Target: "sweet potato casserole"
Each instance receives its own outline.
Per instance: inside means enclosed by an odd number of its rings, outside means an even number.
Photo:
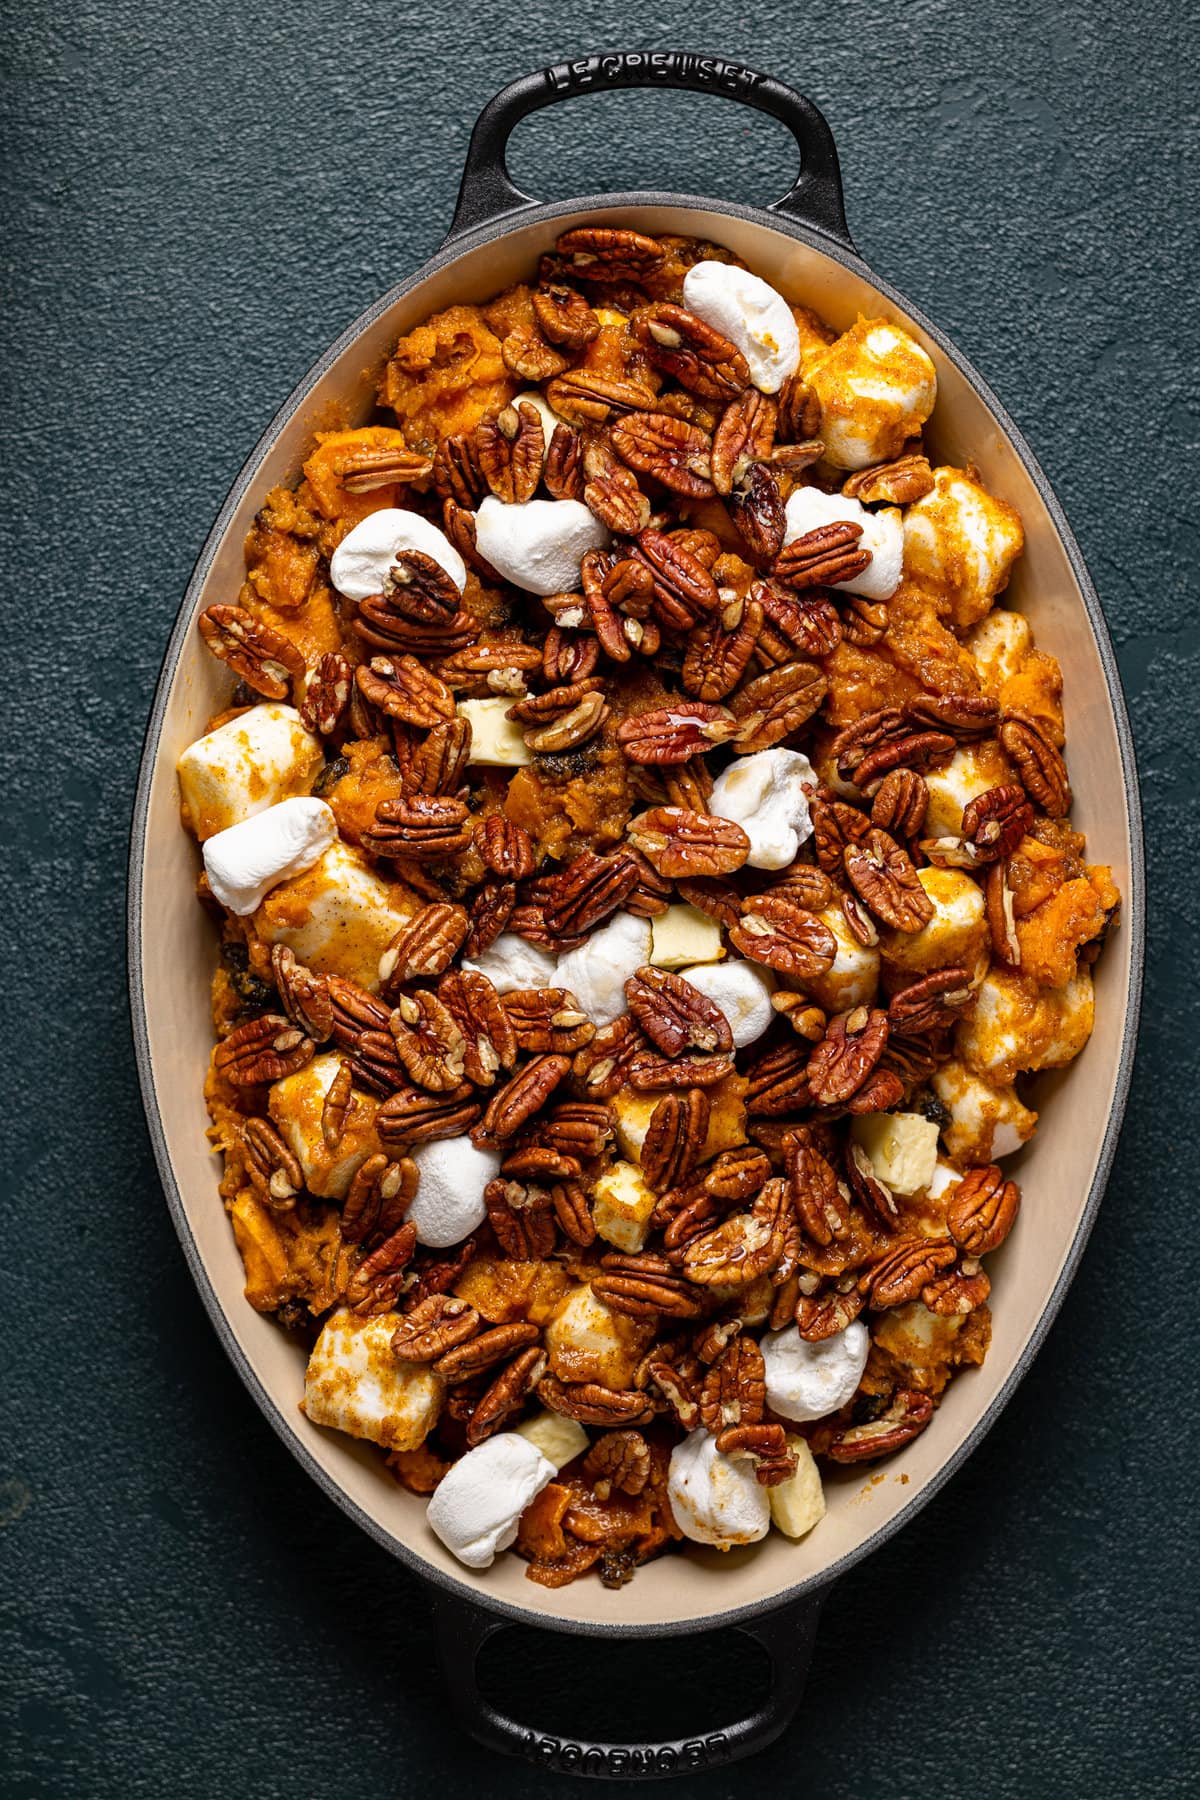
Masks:
[[[1092,967],[1119,897],[1071,824],[1059,670],[1018,612],[995,605],[1023,545],[1021,519],[967,467],[931,467],[920,436],[937,400],[934,361],[898,322],[863,317],[840,335],[711,244],[612,227],[568,231],[522,286],[435,314],[400,340],[382,375],[376,424],[318,434],[297,489],[269,492],[248,539],[245,586],[200,616],[203,639],[241,684],[178,765],[185,822],[204,847],[200,895],[221,925],[208,1103],[249,1302],[306,1343],[308,1420],[376,1442],[450,1551],[477,1569],[512,1544],[535,1581],[555,1587],[591,1569],[612,1586],[681,1538],[724,1548],[817,1525],[825,1471],[885,1456],[927,1429],[949,1380],[987,1354],[991,1256],[1015,1225],[1020,1190],[1001,1166],[1036,1130],[1025,1075],[1071,1062],[1093,1027]]]

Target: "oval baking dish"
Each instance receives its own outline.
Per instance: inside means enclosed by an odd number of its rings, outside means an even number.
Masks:
[[[238,476],[201,553],[172,632],[149,720],[132,829],[128,918],[131,997],[140,1079],[159,1170],[184,1250],[215,1327],[249,1391],[302,1466],[349,1516],[430,1583],[453,1701],[464,1726],[493,1746],[583,1774],[654,1776],[726,1761],[766,1744],[784,1727],[799,1698],[820,1600],[835,1577],[897,1530],[951,1475],[990,1426],[1039,1347],[1077,1265],[1111,1165],[1131,1071],[1139,1006],[1143,921],[1140,815],[1131,735],[1101,608],[1061,509],[1022,437],[973,367],[930,322],[865,265],[846,231],[836,155],[826,123],[810,102],[771,78],[715,58],[660,52],[590,57],[524,77],[493,98],[475,126],[452,230],[436,255],[372,306],[316,364],[279,412]],[[235,596],[242,579],[243,540],[268,487],[296,481],[314,429],[336,408],[351,423],[371,416],[376,374],[397,338],[439,307],[486,299],[527,274],[563,230],[597,221],[718,241],[786,294],[844,330],[861,313],[887,312],[909,328],[936,361],[940,398],[926,439],[938,462],[976,463],[988,488],[1021,512],[1027,545],[1005,602],[1028,613],[1040,644],[1062,663],[1076,818],[1094,857],[1111,865],[1125,900],[1122,925],[1097,968],[1096,1032],[1077,1064],[1042,1083],[1064,1089],[1021,1162],[1024,1215],[997,1268],[1002,1295],[987,1363],[953,1383],[930,1428],[883,1468],[834,1482],[821,1528],[798,1543],[775,1535],[752,1550],[721,1554],[698,1547],[649,1564],[620,1592],[586,1581],[553,1591],[529,1583],[515,1557],[477,1575],[457,1564],[426,1527],[423,1502],[397,1486],[370,1446],[310,1425],[296,1405],[303,1386],[303,1351],[244,1302],[242,1265],[217,1190],[201,1087],[212,1041],[208,993],[214,945],[195,900],[195,851],[180,828],[176,757],[225,700],[222,675],[192,625],[205,605]],[[476,1690],[474,1656],[486,1636],[514,1620],[580,1633],[664,1635],[721,1625],[745,1628],[765,1643],[775,1667],[771,1691],[751,1718],[694,1739],[632,1746],[565,1742],[500,1714]],[[664,192],[611,194],[540,205],[513,187],[504,160],[512,128],[530,112],[577,94],[636,85],[684,88],[729,96],[780,119],[795,135],[803,169],[790,193],[767,208]]]

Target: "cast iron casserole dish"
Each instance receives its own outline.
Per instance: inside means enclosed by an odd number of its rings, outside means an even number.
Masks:
[[[846,230],[836,154],[827,125],[811,102],[772,78],[710,56],[652,52],[592,56],[530,75],[506,87],[483,109],[470,142],[455,220],[438,254],[370,307],[313,367],[277,415],[238,476],[203,547],[170,638],[147,729],[131,836],[128,925],[130,988],[140,1082],[157,1161],[176,1227],[207,1310],[242,1379],[280,1437],[330,1499],[430,1584],[442,1659],[459,1722],[488,1745],[585,1775],[653,1777],[728,1761],[763,1747],[784,1729],[800,1697],[820,1604],[834,1578],[895,1532],[951,1475],[987,1431],[1040,1346],[1075,1271],[1111,1168],[1133,1062],[1140,996],[1144,897],[1139,803],[1132,740],[1112,650],[1096,594],[1058,503],[1019,432],[977,373],[937,329],[860,259]],[[375,373],[397,338],[439,307],[486,299],[526,275],[561,232],[594,222],[721,241],[783,292],[844,329],[860,311],[894,315],[924,344],[937,365],[940,397],[927,441],[936,462],[976,463],[988,488],[1021,512],[1027,545],[1004,601],[1029,615],[1039,643],[1062,663],[1075,812],[1094,859],[1110,864],[1125,901],[1122,925],[1097,968],[1096,1032],[1076,1065],[1037,1079],[1047,1121],[1020,1160],[1023,1220],[995,1264],[1002,1293],[986,1365],[952,1384],[931,1428],[885,1465],[885,1479],[851,1472],[828,1487],[829,1513],[817,1531],[797,1544],[776,1534],[751,1549],[724,1554],[699,1547],[645,1566],[632,1586],[615,1592],[588,1581],[551,1591],[524,1581],[524,1564],[510,1557],[477,1574],[459,1565],[425,1527],[423,1503],[396,1484],[370,1446],[309,1424],[296,1405],[303,1388],[303,1351],[242,1299],[243,1267],[217,1194],[202,1089],[210,1045],[211,936],[194,896],[195,854],[180,825],[175,760],[224,701],[223,674],[192,627],[197,614],[241,585],[243,540],[267,488],[295,481],[321,415],[336,399],[351,422],[371,416]],[[774,1669],[769,1693],[750,1717],[694,1739],[633,1745],[566,1742],[503,1715],[477,1691],[476,1653],[490,1634],[514,1620],[587,1635],[656,1636],[734,1625],[765,1645]],[[784,122],[796,139],[803,167],[792,191],[767,209],[662,192],[601,195],[541,205],[516,190],[507,174],[504,151],[514,126],[532,111],[580,93],[638,85],[681,88],[733,97]]]

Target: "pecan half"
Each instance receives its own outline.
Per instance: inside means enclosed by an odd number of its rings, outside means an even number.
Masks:
[[[762,1353],[756,1341],[739,1333],[727,1345],[719,1357],[707,1371],[700,1389],[699,1402],[701,1420],[707,1430],[715,1435],[732,1426],[758,1425],[762,1420],[766,1405],[766,1374]]]
[[[941,694],[925,692],[908,701],[904,710],[907,718],[920,727],[950,734],[957,738],[969,740],[988,735],[995,729],[999,713],[998,702],[982,694]]]
[[[556,242],[556,250],[575,272],[590,282],[637,282],[660,267],[667,256],[663,246],[654,239],[630,229],[609,227],[579,227],[562,234]]]
[[[734,736],[738,728],[734,715],[724,707],[698,701],[680,699],[677,703],[628,717],[618,727],[617,738],[626,756],[634,763],[662,765],[680,763],[706,751]]]
[[[612,1310],[640,1318],[672,1317],[686,1319],[696,1317],[700,1309],[697,1297],[665,1257],[650,1253],[627,1255],[609,1253],[601,1259],[602,1273],[592,1279],[592,1293]]]
[[[501,342],[501,356],[506,368],[512,373],[529,382],[540,382],[562,373],[569,365],[569,358],[549,346],[536,332],[517,329],[508,334]]]
[[[651,476],[671,491],[692,499],[709,497],[715,492],[711,479],[711,438],[697,427],[671,415],[652,412],[630,412],[611,426],[610,436],[613,447],[629,468]]]
[[[738,721],[737,742],[740,753],[750,753],[771,747],[799,730],[819,710],[828,689],[828,681],[823,671],[813,663],[790,662],[769,671],[746,684],[732,697],[731,710]]]
[[[814,978],[831,968],[837,956],[837,941],[829,927],[814,914],[780,894],[766,893],[747,900],[739,920],[729,931],[730,941],[738,951],[749,959],[801,980]]]
[[[519,1048],[523,1051],[540,1055],[548,1053],[571,1056],[594,1038],[596,1028],[569,991],[561,988],[515,990],[505,995],[501,1003],[511,1024]]]
[[[690,1281],[703,1285],[745,1285],[771,1272],[782,1259],[786,1246],[789,1219],[795,1225],[786,1183],[778,1178],[765,1183],[749,1213],[733,1215],[712,1230],[694,1239],[682,1254],[683,1271]]]
[[[348,660],[338,652],[329,652],[321,656],[313,670],[309,672],[299,709],[302,722],[308,730],[328,737],[336,732],[347,712],[355,676]]]
[[[639,533],[633,557],[650,572],[656,613],[661,623],[674,630],[688,630],[701,619],[718,610],[720,603],[719,590],[710,568],[684,539],[684,534],[665,534],[650,528]]]
[[[380,487],[416,483],[427,479],[432,471],[431,459],[404,446],[389,446],[361,447],[343,461],[339,473],[339,483],[346,492],[353,494],[370,492]]]
[[[741,898],[733,884],[714,878],[679,877],[677,883],[680,898],[728,929],[736,924],[741,916]]]
[[[414,993],[401,993],[388,1024],[400,1058],[411,1081],[430,1092],[441,1093],[456,1090],[463,1081],[465,1062],[465,1041],[454,1017],[433,991],[419,990]]]
[[[768,1487],[778,1485],[790,1479],[796,1473],[797,1457],[788,1450],[784,1427],[777,1423],[761,1423],[756,1425],[730,1426],[721,1431],[716,1440],[718,1451],[734,1460],[748,1460],[754,1463],[757,1483]]]
[[[858,1318],[866,1305],[866,1296],[859,1292],[853,1277],[844,1277],[840,1281],[821,1287],[811,1295],[801,1293],[796,1302],[795,1320],[799,1334],[805,1341],[820,1342],[839,1334]]]
[[[315,1043],[286,1017],[278,1014],[264,1014],[239,1026],[218,1044],[214,1059],[216,1068],[224,1078],[237,1088],[247,1088],[271,1084],[304,1068],[315,1054]]]
[[[651,504],[643,493],[631,468],[610,457],[602,457],[603,466],[592,470],[589,465],[596,455],[593,447],[585,456],[585,469],[588,474],[582,496],[586,505],[612,532],[627,536],[635,535],[650,523]]]
[[[345,1300],[350,1309],[360,1316],[371,1316],[389,1312],[395,1307],[406,1278],[405,1272],[416,1248],[416,1230],[413,1224],[406,1222],[367,1255],[357,1266],[347,1286]]]
[[[862,842],[871,828],[871,820],[855,807],[821,793],[810,803],[810,810],[814,828],[814,847],[819,867],[828,875],[841,875],[844,867],[844,853],[851,846]]]
[[[440,440],[433,459],[433,480],[436,491],[443,501],[450,500],[463,509],[471,510],[478,507],[488,489],[480,465],[474,431],[448,435]]]
[[[389,1236],[399,1228],[417,1191],[418,1171],[415,1163],[406,1156],[394,1161],[377,1151],[362,1163],[351,1181],[343,1206],[341,1221],[341,1236],[346,1243],[366,1243]]]
[[[507,880],[521,880],[533,873],[536,859],[532,838],[525,827],[498,811],[477,822],[472,829],[475,847],[485,864],[497,875]]]
[[[593,674],[599,659],[599,647],[595,639],[554,626],[547,632],[543,645],[542,666],[543,678],[549,686],[567,685],[585,680]]]
[[[532,306],[540,328],[550,342],[569,351],[580,351],[600,334],[600,322],[595,312],[576,289],[563,285],[553,284],[535,291],[532,297]]]
[[[743,480],[752,464],[760,461],[768,455],[774,442],[777,420],[777,407],[774,400],[753,386],[747,388],[725,408],[714,434],[711,452],[711,473],[713,484],[719,494],[727,496]]]
[[[492,1087],[499,1069],[511,1067],[516,1059],[518,1047],[511,1022],[491,981],[480,971],[452,970],[443,977],[437,988],[438,997],[455,1019],[464,1041],[464,1071],[468,1080],[478,1087]]]
[[[645,1392],[634,1390],[613,1390],[596,1383],[567,1384],[548,1374],[537,1383],[537,1395],[549,1409],[584,1424],[600,1426],[639,1425],[649,1422],[655,1410],[653,1402]]]
[[[635,1431],[613,1431],[605,1434],[593,1444],[583,1461],[582,1472],[591,1484],[593,1493],[600,1502],[607,1501],[614,1489],[634,1498],[644,1491],[651,1474],[651,1460],[649,1447],[640,1433]]]
[[[807,1076],[808,1050],[801,1044],[786,1042],[773,1047],[755,1057],[747,1072],[746,1103],[748,1115],[754,1118],[793,1115],[810,1104]]]
[[[876,1310],[907,1304],[917,1299],[923,1287],[957,1259],[955,1246],[947,1239],[904,1237],[893,1244],[871,1263],[859,1284],[869,1292],[870,1306]]]
[[[867,1423],[851,1426],[840,1432],[830,1442],[827,1453],[834,1462],[846,1464],[873,1459],[891,1453],[920,1434],[932,1419],[934,1408],[929,1396],[915,1390],[897,1389],[888,1409],[876,1419]]]
[[[710,1114],[710,1102],[704,1090],[692,1088],[685,1093],[667,1094],[656,1106],[648,1125],[641,1152],[641,1166],[646,1183],[658,1194],[685,1183],[695,1167],[707,1136]]]
[[[468,1381],[511,1355],[537,1342],[540,1334],[537,1326],[522,1320],[496,1326],[446,1349],[434,1363],[435,1371],[449,1383]]]
[[[361,843],[372,853],[383,858],[404,858],[417,863],[446,860],[466,849],[472,839],[466,802],[446,797],[421,795],[413,793],[378,803],[372,829],[362,834]]]
[[[1025,714],[1013,713],[1004,715],[999,728],[999,738],[1002,747],[1014,765],[1026,791],[1037,806],[1051,818],[1064,818],[1070,809],[1071,792],[1065,764],[1060,753],[1049,737],[1043,724]]]
[[[734,1202],[752,1199],[771,1175],[770,1159],[759,1149],[747,1145],[721,1152],[707,1167],[703,1174],[703,1185],[706,1192],[715,1199]]]
[[[466,1301],[447,1294],[439,1294],[420,1301],[407,1312],[391,1339],[391,1351],[400,1359],[412,1362],[432,1362],[455,1346],[465,1343],[479,1331],[482,1321],[477,1311]]]
[[[856,471],[844,481],[842,493],[867,505],[885,503],[896,506],[904,506],[914,503],[933,491],[934,479],[929,460],[918,452]]]
[[[584,1161],[596,1159],[604,1153],[612,1134],[612,1114],[607,1104],[588,1101],[564,1101],[556,1104],[539,1123],[539,1140],[549,1148]],[[573,1063],[573,1073],[577,1074],[577,1057]]]
[[[975,1258],[964,1258],[959,1264],[938,1275],[921,1289],[921,1302],[931,1312],[944,1316],[966,1315],[983,1305],[990,1294],[991,1284],[988,1276]]]
[[[918,872],[906,852],[887,832],[871,826],[860,842],[848,845],[842,853],[846,875],[863,902],[886,924],[906,933],[917,933],[934,917],[935,907],[919,880]]]
[[[625,1014],[610,1024],[599,1029],[591,1043],[578,1052],[573,1060],[572,1071],[575,1080],[587,1095],[598,1099],[611,1099],[628,1083],[630,1067],[635,1057],[645,1050],[646,1040],[630,1015]]]
[[[532,498],[540,481],[545,452],[544,432],[541,416],[530,401],[522,401],[502,408],[495,417],[481,420],[476,429],[477,454],[480,468],[493,495],[505,503],[522,503]]]
[[[674,378],[686,390],[708,399],[729,400],[741,392],[749,384],[750,372],[745,358],[733,343],[684,307],[662,301],[640,310],[633,320],[634,335],[643,346],[652,365]]]
[[[733,489],[728,502],[730,515],[754,564],[759,567],[770,566],[779,554],[786,528],[786,516],[783,497],[774,474],[763,463],[752,463]]]
[[[546,925],[551,934],[562,937],[586,934],[622,907],[638,880],[638,867],[633,859],[619,851],[609,856],[600,856],[585,850],[572,860],[552,881],[544,909]]]
[[[566,1055],[546,1054],[535,1057],[515,1074],[493,1096],[483,1117],[482,1132],[490,1139],[502,1140],[512,1136],[542,1107],[570,1070],[571,1062]]]
[[[734,1065],[733,1054],[692,1054],[675,1058],[644,1048],[634,1052],[628,1063],[628,1081],[636,1090],[653,1091],[690,1085],[705,1087],[716,1085],[732,1072]]]
[[[427,730],[456,717],[454,695],[449,687],[411,654],[398,657],[373,657],[369,663],[359,665],[355,677],[359,690],[370,704],[378,707],[389,716]]]
[[[483,885],[473,898],[470,908],[470,929],[464,945],[464,953],[471,958],[477,957],[493,943],[511,921],[517,905],[516,883],[493,881]]]
[[[1017,848],[1033,822],[1033,811],[1023,787],[1004,783],[973,797],[963,809],[961,838],[926,841],[922,846],[932,862],[977,869],[1007,857]]]
[[[519,1353],[496,1378],[474,1407],[465,1432],[468,1445],[474,1446],[483,1442],[501,1428],[512,1415],[522,1409],[544,1374],[547,1364],[546,1352],[539,1346],[533,1345]]]
[[[509,1257],[523,1261],[545,1260],[553,1251],[556,1240],[555,1221],[551,1211],[549,1196],[544,1190],[509,1179],[495,1178],[485,1187],[484,1198],[489,1223],[501,1247]]]
[[[293,1209],[297,1197],[305,1186],[303,1170],[298,1160],[273,1125],[264,1118],[249,1118],[241,1127],[241,1136],[248,1174],[256,1193],[275,1211],[287,1211]]]
[[[871,822],[897,840],[917,837],[924,823],[929,801],[929,789],[923,776],[915,770],[896,767],[885,777],[875,792],[871,812]]]
[[[658,873],[669,878],[715,876],[732,872],[743,866],[750,851],[750,841],[742,827],[732,821],[680,807],[656,807],[634,819],[628,828],[628,841],[645,855]]]
[[[761,606],[764,622],[756,647],[760,661],[769,660],[772,666],[793,660],[797,651],[804,657],[821,657],[830,654],[842,639],[843,632],[838,613],[827,598],[810,590],[800,595],[792,594],[771,581],[760,580],[751,587],[750,596]]]
[[[404,1087],[391,1094],[380,1107],[376,1115],[376,1129],[381,1143],[387,1148],[404,1148],[415,1143],[462,1136],[477,1123],[481,1111],[471,1086],[465,1082],[454,1089],[434,1094],[415,1087]]]
[[[954,1024],[974,1001],[970,972],[963,968],[955,966],[918,979],[893,996],[888,1009],[889,1028],[901,1035],[917,1036],[942,1030]]]
[[[857,577],[868,567],[872,559],[872,553],[858,545],[864,528],[851,520],[826,523],[809,531],[783,546],[771,570],[775,579],[798,591],[815,585],[834,586]]]
[[[1006,1179],[995,1164],[969,1170],[951,1193],[946,1210],[947,1228],[955,1242],[972,1257],[980,1257],[997,1249],[1009,1234],[1017,1218],[1020,1204],[1020,1191],[1016,1183]]]
[[[833,1167],[815,1146],[808,1142],[792,1142],[786,1153],[787,1175],[794,1205],[803,1230],[818,1245],[825,1246],[850,1235],[850,1197],[848,1189],[839,1180]]]
[[[289,697],[292,682],[301,680],[305,673],[304,656],[292,642],[239,607],[230,605],[213,605],[199,615],[198,627],[208,650],[231,668],[249,686],[266,698],[278,701]]]
[[[781,440],[792,443],[815,437],[821,418],[821,406],[816,394],[797,370],[785,383],[779,395],[778,433]]]
[[[451,903],[433,903],[422,907],[410,918],[391,941],[380,960],[379,973],[386,989],[412,980],[440,975],[447,969],[462,946],[470,923],[465,908]]]
[[[691,632],[681,674],[682,685],[688,694],[707,702],[717,702],[723,699],[738,685],[753,655],[762,627],[763,611],[756,601],[723,594],[720,611]]]
[[[584,487],[583,448],[579,435],[567,424],[560,422],[555,427],[550,439],[541,476],[548,492],[555,499],[582,499]]]
[[[888,1016],[882,1009],[860,1006],[829,1019],[824,1037],[811,1053],[807,1070],[810,1092],[817,1103],[825,1106],[838,1105],[848,1100],[861,1088],[878,1063],[888,1040]]]
[[[574,426],[602,425],[627,413],[647,410],[654,406],[655,398],[653,390],[641,383],[582,369],[576,369],[553,378],[545,387],[547,404],[564,420]]]
[[[316,1043],[323,1042],[333,1034],[333,1007],[327,978],[310,970],[298,962],[292,950],[284,944],[275,944],[271,952],[272,973],[285,1012],[293,1025]]]
[[[729,1025],[723,1013],[716,1004],[679,974],[646,965],[625,981],[624,988],[629,1010],[645,1034],[664,1055],[673,1057],[688,1049],[704,1052],[732,1050],[733,1040]]]

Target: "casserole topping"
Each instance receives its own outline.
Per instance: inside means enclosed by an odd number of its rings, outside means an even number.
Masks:
[[[523,283],[482,306],[453,305],[402,337],[381,378],[378,423],[318,434],[298,488],[270,492],[248,538],[246,583],[201,616],[204,641],[240,684],[178,765],[185,822],[203,847],[202,898],[221,922],[208,1102],[249,1302],[306,1342],[308,1419],[378,1443],[453,1555],[480,1569],[511,1544],[550,1587],[592,1571],[612,1587],[682,1537],[722,1547],[811,1531],[823,1515],[822,1471],[892,1454],[928,1428],[949,1379],[987,1353],[992,1259],[1019,1220],[1020,1184],[998,1166],[1036,1130],[1029,1075],[1073,1060],[1093,1026],[1092,966],[1120,899],[1071,824],[1059,670],[1019,613],[996,604],[1024,542],[1019,516],[970,469],[933,466],[920,436],[937,398],[934,363],[898,322],[862,318],[840,334],[713,245],[591,226],[565,234]]]

